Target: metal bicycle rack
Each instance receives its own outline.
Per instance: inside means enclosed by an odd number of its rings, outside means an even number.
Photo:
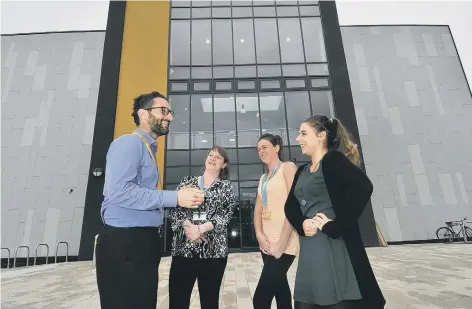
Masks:
[[[26,248],[27,250],[27,254],[26,265],[28,268],[29,264],[29,260],[30,250],[29,246],[28,246],[22,245],[24,246],[18,246],[15,251],[13,267],[14,269],[16,266],[16,261],[17,257],[18,249],[22,248]]]
[[[41,243],[43,244],[39,244],[36,246],[35,253],[34,262],[34,266],[36,265],[37,255],[38,248],[41,246],[45,246],[47,248],[46,259],[46,264],[48,264],[49,250],[49,246],[47,244]]]
[[[11,252],[9,248],[1,248],[1,250],[5,250],[8,251],[8,256],[7,265],[7,269],[11,268],[10,267],[10,262]]]
[[[68,242],[60,241],[62,242],[58,242],[56,246],[55,261],[56,264],[57,262],[57,260],[58,248],[60,244],[65,244],[66,246],[66,260],[65,262],[69,261],[68,260],[68,254],[69,246]]]

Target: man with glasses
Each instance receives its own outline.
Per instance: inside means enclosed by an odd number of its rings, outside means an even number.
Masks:
[[[104,226],[99,236],[96,248],[96,265],[97,281],[102,309],[155,309],[157,301],[158,269],[161,257],[161,239],[165,208],[180,206],[188,208],[195,208],[203,202],[205,196],[196,188],[183,188],[178,191],[157,190],[157,186],[160,179],[156,156],[157,148],[156,139],[160,136],[167,135],[174,115],[166,98],[158,92],[152,92],[147,94],[143,94],[134,99],[133,111],[132,115],[137,126],[133,133],[124,135],[113,141],[107,153],[105,174],[104,199],[101,209],[101,216]]]

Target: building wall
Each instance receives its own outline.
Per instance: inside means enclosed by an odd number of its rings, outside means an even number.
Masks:
[[[472,27],[472,1],[402,1],[383,0],[379,1],[336,1],[340,26],[364,25],[368,26],[373,25],[447,25],[449,26],[464,68],[465,74],[469,82],[472,83],[472,40],[470,40],[470,30]]]
[[[467,216],[472,219],[472,122],[472,98],[448,26],[356,26],[342,28],[343,40],[356,110],[356,114],[367,172],[375,187],[372,201],[376,219],[387,241],[423,240],[436,238],[435,230],[449,220],[458,220]]]
[[[90,32],[86,33],[58,33],[27,35],[1,36],[2,48],[2,91],[1,142],[2,152],[1,233],[2,247],[6,247],[13,251],[18,245],[28,245],[34,254],[35,247],[40,243],[47,243],[51,250],[49,255],[54,255],[56,243],[60,241],[66,241],[70,244],[69,255],[77,255],[79,247],[92,144],[102,59],[104,32]],[[58,255],[66,254],[63,246]]]

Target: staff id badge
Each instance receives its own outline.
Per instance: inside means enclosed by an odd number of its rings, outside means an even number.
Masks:
[[[207,219],[207,215],[206,211],[202,211],[198,212],[199,211],[194,211],[193,214],[193,221],[206,221]]]

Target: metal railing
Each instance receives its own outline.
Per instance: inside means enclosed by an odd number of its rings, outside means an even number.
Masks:
[[[26,265],[28,268],[29,264],[29,260],[30,250],[29,246],[22,245],[24,246],[18,246],[15,251],[15,253],[13,267],[14,269],[16,266],[16,261],[17,257],[18,249],[22,248],[26,248],[27,250],[27,254]]]
[[[11,252],[9,248],[1,248],[1,250],[7,250],[8,252],[7,268],[8,269],[10,268],[10,264]]]
[[[56,264],[57,262],[57,260],[58,248],[60,244],[65,244],[66,246],[66,260],[65,262],[69,261],[68,260],[68,256],[69,246],[68,242],[62,241],[60,242],[58,242],[56,246],[55,261]]]
[[[43,244],[39,244],[36,246],[35,253],[34,262],[34,266],[36,265],[37,255],[38,248],[41,246],[45,246],[47,248],[46,259],[46,263],[44,264],[48,264],[49,252],[49,246],[47,244],[41,243]]]

